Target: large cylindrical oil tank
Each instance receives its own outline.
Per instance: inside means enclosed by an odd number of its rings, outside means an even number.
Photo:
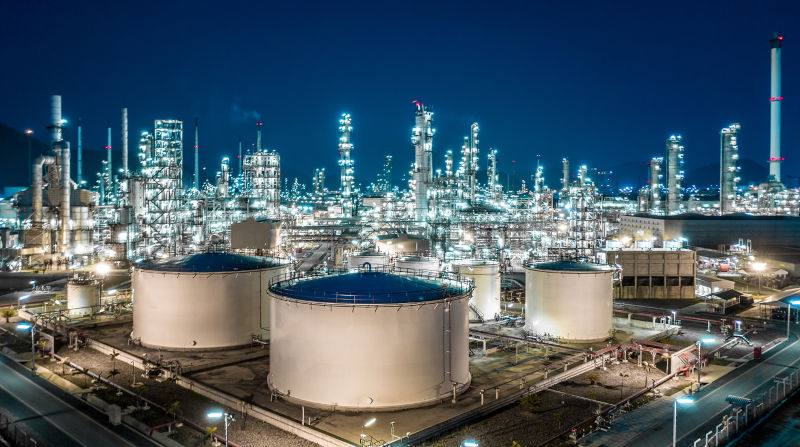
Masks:
[[[467,389],[470,382],[468,336],[468,306],[471,284],[447,279],[430,280],[379,272],[359,272],[280,282],[269,288],[272,299],[269,388],[279,395],[298,404],[328,409],[385,410],[414,407],[439,402]]]
[[[134,318],[132,338],[137,339],[145,346],[177,350],[214,349],[250,344],[253,335],[269,338],[269,324],[270,304],[267,292],[270,282],[287,273],[289,264],[286,260],[222,253],[205,253],[185,256],[163,261],[134,264],[133,281]]]
[[[75,276],[67,282],[67,305],[70,317],[80,317],[92,314],[100,309],[92,308],[99,305],[101,301],[101,286],[99,281],[92,277],[88,276]]]
[[[500,314],[501,308],[500,298],[501,292],[501,280],[499,263],[495,261],[471,259],[459,261],[455,264],[460,275],[470,278],[474,281],[474,289],[471,303],[479,314],[478,317],[485,320],[493,320]]]
[[[565,342],[587,343],[601,341],[609,337],[612,328],[613,312],[612,281],[614,270],[611,266],[578,262],[559,261],[531,264],[526,266],[526,300],[525,305],[526,319],[525,328],[537,334],[559,338]]]
[[[361,252],[356,254],[350,254],[348,257],[348,268],[352,269],[381,270],[385,268],[389,263],[389,258],[388,254],[376,252]]]
[[[439,272],[439,260],[433,257],[415,256],[404,256],[396,259],[394,263],[395,268],[401,272],[412,272],[416,271],[423,272]]]

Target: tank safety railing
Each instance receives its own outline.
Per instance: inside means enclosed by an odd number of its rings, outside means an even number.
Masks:
[[[358,273],[390,273],[411,278],[415,280],[420,280],[420,284],[429,288],[410,292],[405,290],[357,293],[351,293],[334,290],[320,292],[314,288],[303,288],[301,284],[304,280],[335,276],[354,272],[350,270],[332,269],[323,271],[307,272],[303,275],[292,272],[274,276],[269,283],[270,289],[283,296],[300,299],[311,298],[316,301],[331,303],[354,304],[375,304],[412,303],[417,301],[408,298],[418,298],[420,302],[463,295],[473,290],[473,282],[468,278],[456,273],[409,269],[393,269],[388,266],[370,267],[372,272],[359,269]]]

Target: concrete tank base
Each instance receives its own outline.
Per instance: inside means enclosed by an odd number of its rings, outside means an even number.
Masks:
[[[428,406],[439,405],[444,401],[448,401],[452,400],[452,391],[427,401],[410,404],[389,406],[373,407],[366,406],[362,407],[325,404],[300,399],[287,395],[282,394],[274,388],[268,375],[268,388],[274,391],[284,400],[295,405],[329,411],[334,411],[358,413],[363,412],[387,412],[419,408]],[[457,385],[456,390],[456,395],[459,396],[468,390],[471,383],[471,372],[468,381],[464,384]]]

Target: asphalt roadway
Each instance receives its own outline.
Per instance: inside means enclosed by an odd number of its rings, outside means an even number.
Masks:
[[[23,367],[4,355],[0,354],[0,405],[7,414],[11,414],[23,430],[40,440],[51,445],[60,447],[85,446],[159,446],[160,444],[144,435],[124,425],[113,426],[108,423],[108,417],[81,400],[39,377],[33,377],[29,369]]]
[[[692,445],[697,438],[705,438],[706,433],[714,429],[731,407],[725,400],[728,395],[751,397],[767,390],[773,385],[772,380],[777,374],[786,375],[800,369],[800,342],[798,338],[799,331],[795,325],[789,342],[782,342],[763,355],[761,360],[751,361],[734,370],[710,384],[694,395],[694,404],[678,404],[677,417],[677,445]],[[630,445],[672,446],[673,399],[684,395],[680,394],[660,399],[615,419],[607,432],[596,433],[583,440],[580,445],[597,447]]]

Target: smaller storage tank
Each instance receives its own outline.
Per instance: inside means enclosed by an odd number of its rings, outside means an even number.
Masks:
[[[161,261],[145,262],[135,265],[132,277],[134,310],[132,338],[138,339],[146,347],[177,350],[208,349],[219,349],[250,344],[254,334],[269,339],[270,301],[267,293],[270,282],[286,275],[289,268],[288,260],[225,253],[198,253]]]
[[[367,251],[356,254],[352,254],[348,256],[348,269],[359,269],[363,268],[369,270],[364,264],[367,263],[372,270],[381,270],[389,264],[389,258],[388,254],[376,252]]]
[[[587,343],[601,341],[609,337],[612,328],[613,310],[612,286],[614,269],[610,266],[578,262],[559,261],[531,264],[526,266],[526,296],[525,311],[526,315],[525,328],[536,334],[560,338],[563,342]]]
[[[433,257],[413,256],[405,256],[396,259],[394,265],[396,269],[405,272],[423,271],[426,272],[439,272],[439,260]]]
[[[93,306],[99,306],[101,301],[101,285],[99,281],[90,274],[77,274],[67,282],[67,296],[69,315],[72,317],[81,317],[93,314],[99,309],[96,308],[92,309]]]
[[[470,260],[463,260],[456,263],[458,273],[462,276],[470,278],[474,281],[474,286],[473,295],[470,303],[473,308],[471,314],[479,319],[486,320],[493,320],[500,314],[501,308],[500,298],[501,286],[500,267],[498,262],[487,260],[482,260],[472,259]],[[476,310],[479,315],[474,315]]]

